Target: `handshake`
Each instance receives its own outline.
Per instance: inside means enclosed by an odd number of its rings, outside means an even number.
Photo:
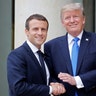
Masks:
[[[55,82],[57,83],[50,83],[50,85],[52,88],[52,94],[56,96],[57,95],[58,95],[62,94],[66,92],[66,89],[65,89],[63,84],[59,83]]]
[[[67,91],[66,90],[63,84],[59,83],[50,83],[50,85],[52,88],[52,94],[54,95],[58,95],[63,94]],[[58,75],[58,78],[64,82],[69,83],[71,85],[76,86],[76,82],[74,78],[74,77],[67,73],[62,73],[61,71]]]

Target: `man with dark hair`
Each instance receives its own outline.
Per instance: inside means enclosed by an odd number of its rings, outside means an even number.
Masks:
[[[46,56],[44,56],[40,49],[41,49],[41,45],[45,42],[47,35],[48,28],[49,24],[46,18],[43,16],[39,14],[32,14],[26,21],[25,28],[25,32],[27,36],[27,40],[24,44],[19,47],[15,49],[8,55],[7,64],[7,72],[9,88],[10,93],[9,91],[10,96],[48,96],[52,94],[57,95],[65,92],[64,86],[62,84],[58,83],[52,83],[49,85],[50,74],[49,71],[48,66],[47,68]]]

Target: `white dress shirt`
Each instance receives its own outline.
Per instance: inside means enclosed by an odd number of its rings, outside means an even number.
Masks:
[[[32,44],[28,39],[27,42],[27,43],[36,57],[39,62],[40,62],[39,59],[38,52],[37,54],[38,48]],[[44,61],[46,73],[47,78],[46,76],[47,80],[47,86],[49,83],[50,74],[47,66],[45,62]],[[50,90],[49,89],[49,94],[53,93],[52,92],[52,88],[53,87],[49,86]]]
[[[28,39],[27,42],[27,43],[36,57],[39,62],[40,62],[39,59],[38,52],[37,54],[38,48],[33,45]],[[46,74],[47,78],[46,76],[47,80],[47,86],[49,84],[49,80],[50,76],[48,68],[45,62],[44,61],[46,72]]]
[[[74,37],[72,35],[68,34],[68,45],[70,54],[70,58],[71,58],[71,54],[72,48],[74,42],[73,41]],[[80,77],[78,76],[74,76],[76,82],[76,86],[79,90],[79,88],[83,88],[84,86],[82,81]],[[81,39],[83,32],[83,30],[77,37],[79,38],[78,45],[80,46]]]

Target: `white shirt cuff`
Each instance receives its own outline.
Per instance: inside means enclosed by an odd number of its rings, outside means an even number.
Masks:
[[[50,90],[49,89],[49,94],[52,94],[52,88],[53,87],[49,86]]]
[[[75,76],[74,78],[76,82],[76,87],[79,89],[84,87],[84,85],[80,77],[79,76]]]

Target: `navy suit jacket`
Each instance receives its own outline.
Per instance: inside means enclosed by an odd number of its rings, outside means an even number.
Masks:
[[[45,54],[49,57],[47,58],[48,62],[51,62],[49,66],[50,68],[51,75],[53,75],[53,79],[63,83],[66,89],[67,90],[65,94],[61,95],[64,96],[74,96],[74,92],[76,92],[77,90],[78,95],[81,96],[96,96],[96,34],[88,32],[86,32],[84,31],[82,36],[79,52],[78,63],[77,65],[76,76],[80,76],[81,79],[84,85],[84,88],[78,89],[76,87],[72,86],[67,83],[65,83],[58,79],[58,77],[57,77],[60,72],[68,73],[72,75],[73,75],[72,67],[71,62],[70,56],[69,53],[67,37],[67,34],[64,36],[56,38],[48,42],[44,45]]]
[[[10,96],[49,96],[49,86],[46,85],[46,82],[42,70],[38,61],[30,48],[27,44],[26,41],[23,45],[16,49],[11,52],[8,57],[7,62],[7,70],[8,80],[9,86]]]

